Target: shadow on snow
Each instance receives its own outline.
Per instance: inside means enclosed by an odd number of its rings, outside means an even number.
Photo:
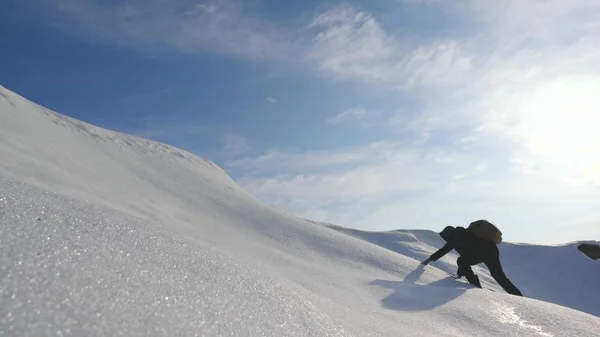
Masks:
[[[411,311],[421,311],[430,310],[453,300],[460,296],[468,289],[474,287],[468,284],[460,282],[450,277],[444,278],[426,285],[415,284],[424,272],[424,266],[420,265],[419,267],[410,273],[401,281],[383,280],[379,279],[368,283],[371,285],[393,290],[391,294],[381,300],[383,307],[394,310]]]

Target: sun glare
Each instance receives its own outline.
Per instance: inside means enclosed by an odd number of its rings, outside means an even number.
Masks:
[[[587,181],[600,182],[600,79],[591,80],[570,80],[556,81],[539,86],[528,99],[522,110],[522,134],[525,138],[532,154],[557,163],[562,167],[568,169],[569,173]]]

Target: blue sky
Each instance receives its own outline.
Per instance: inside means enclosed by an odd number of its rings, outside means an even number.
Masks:
[[[48,108],[93,124],[169,143],[215,161],[245,188],[264,201],[305,217],[362,229],[427,228],[437,230],[448,224],[463,225],[483,217],[501,226],[509,242],[559,243],[582,239],[600,239],[600,128],[600,2],[593,0],[560,1],[468,0],[457,2],[424,0],[334,1],[217,0],[213,1],[110,0],[10,1],[0,3],[0,84]]]

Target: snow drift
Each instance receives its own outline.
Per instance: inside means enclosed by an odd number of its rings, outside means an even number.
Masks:
[[[508,275],[530,299],[479,289],[447,277],[455,264],[450,256],[425,268],[418,262],[442,244],[435,233],[427,231],[360,232],[307,221],[261,203],[236,185],[219,167],[192,154],[167,145],[102,129],[47,110],[0,86],[0,334],[13,336],[76,335],[230,336],[234,335],[301,336],[516,336],[596,336],[600,328],[600,305],[597,300],[600,289],[591,282],[600,277],[597,263],[580,254],[573,246],[551,247],[503,244],[502,259]],[[578,278],[560,277],[560,270],[577,273]],[[493,289],[494,283],[487,278],[484,285]],[[538,275],[553,270],[549,275]]]

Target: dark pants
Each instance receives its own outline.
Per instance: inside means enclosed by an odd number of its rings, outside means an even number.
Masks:
[[[522,296],[521,292],[514,285],[506,276],[497,257],[489,257],[472,254],[464,254],[459,257],[457,261],[458,269],[457,275],[460,277],[464,276],[472,284],[480,288],[481,286],[478,276],[474,274],[471,266],[484,262],[489,270],[491,275],[501,287],[511,294]]]
[[[458,268],[457,277],[466,277],[469,282],[470,283],[480,288],[481,286],[479,279],[474,273],[471,266],[476,265],[482,262],[484,262],[471,256],[460,256],[457,261]]]

